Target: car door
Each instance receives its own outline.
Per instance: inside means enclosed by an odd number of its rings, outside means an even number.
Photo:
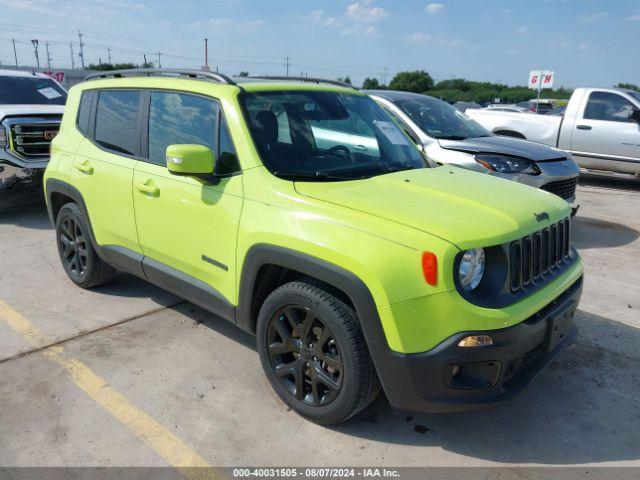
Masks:
[[[624,96],[617,93],[601,91],[592,91],[589,96],[576,123],[572,137],[571,150],[577,157],[577,161],[582,167],[629,173],[640,173],[640,125],[629,116],[637,106]]]
[[[146,161],[139,162],[135,169],[133,181],[133,197],[138,237],[144,255],[143,266],[147,278],[202,306],[225,316],[232,316],[232,306],[236,297],[236,244],[239,222],[243,201],[242,179],[234,148],[219,103],[213,98],[192,94],[168,91],[147,91],[148,110],[147,125]],[[172,144],[200,144],[211,148],[216,158],[216,178],[205,179],[173,174],[166,168],[165,154],[167,146]]]
[[[135,90],[118,89],[114,90],[87,90],[82,95],[76,127],[84,136],[73,160],[70,175],[70,183],[81,192],[96,241],[104,250],[109,262],[120,269],[140,273],[141,252],[137,237],[131,189],[135,165],[140,154],[140,126],[141,114],[140,107],[141,93]],[[134,260],[123,265],[124,257]]]

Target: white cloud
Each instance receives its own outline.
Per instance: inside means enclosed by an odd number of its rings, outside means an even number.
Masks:
[[[302,16],[303,19],[312,23],[327,27],[333,27],[340,28],[343,24],[343,22],[337,18],[333,16],[327,16],[323,10],[315,10],[307,14]]]
[[[431,15],[435,15],[439,13],[444,10],[445,6],[444,4],[440,3],[431,3],[429,4],[428,4],[425,10],[425,11]]]
[[[507,53],[510,55],[515,55],[520,53],[519,49],[516,48],[512,48],[507,51]]]
[[[521,26],[516,29],[517,32],[523,34],[528,32],[528,28],[525,26]]]
[[[427,34],[420,32],[419,32],[406,36],[406,39],[412,41],[412,42],[421,43],[431,40],[431,36]]]
[[[597,12],[595,13],[594,13],[582,15],[581,20],[584,22],[588,23],[592,23],[597,22],[603,20],[609,16],[609,12]]]
[[[389,16],[389,12],[383,8],[373,5],[372,0],[362,0],[364,1],[354,3],[348,6],[346,12],[347,17],[355,22],[364,23],[376,23],[384,19]]]
[[[578,45],[581,50],[584,50],[589,48],[590,44],[586,42],[583,42]]]
[[[636,15],[632,15],[628,17],[627,16],[627,20],[632,21],[639,21],[640,23],[640,14]]]

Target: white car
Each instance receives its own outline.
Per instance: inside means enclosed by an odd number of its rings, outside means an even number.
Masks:
[[[39,195],[41,190],[40,181],[49,159],[49,150],[51,141],[58,132],[67,96],[66,90],[58,83],[47,75],[29,72],[5,70],[0,70],[0,195],[5,196],[13,190],[17,191],[27,188],[34,188]]]
[[[559,148],[570,152],[575,160],[582,168],[621,173],[640,175],[640,92],[630,90],[609,88],[578,88],[573,93],[563,116],[551,115],[527,115],[487,110],[467,110],[467,115],[495,134],[525,139]]]

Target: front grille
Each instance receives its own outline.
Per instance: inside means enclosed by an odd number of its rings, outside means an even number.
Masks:
[[[548,277],[555,274],[556,270],[570,262],[570,231],[571,227],[569,217],[561,221],[510,244],[509,249],[509,278],[511,292],[516,292],[533,283],[544,281]]]
[[[576,188],[578,181],[578,177],[568,179],[551,182],[539,187],[543,190],[547,191],[567,200],[573,198],[575,195]]]
[[[49,148],[52,140],[58,132],[60,126],[59,122],[41,123],[12,123],[10,126],[10,144],[11,150],[19,156],[27,158],[38,159],[49,156]]]

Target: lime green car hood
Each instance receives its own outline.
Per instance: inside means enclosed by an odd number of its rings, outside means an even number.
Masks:
[[[449,166],[411,170],[373,177],[369,179],[343,182],[295,182],[295,188],[299,194],[389,220],[447,240],[462,249],[500,244],[518,238],[541,228],[568,215],[570,210],[567,203],[555,195],[513,182]],[[538,221],[535,215],[546,211],[549,219]]]

